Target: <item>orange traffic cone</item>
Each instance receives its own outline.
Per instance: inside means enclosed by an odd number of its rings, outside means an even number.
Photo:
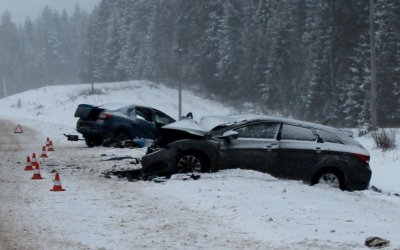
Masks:
[[[32,167],[39,167],[39,163],[36,158],[36,154],[34,152],[32,155]]]
[[[55,177],[54,181],[53,179],[54,184],[52,189],[49,190],[51,191],[64,191],[66,190],[62,188],[60,177],[58,172],[56,172]]]
[[[54,151],[53,144],[52,143],[52,139],[51,141],[50,139],[49,144],[47,151]]]
[[[27,162],[25,167],[24,170],[25,171],[30,171],[35,169],[32,168],[32,164],[29,155],[27,158]]]
[[[42,148],[42,153],[40,157],[43,158],[48,158],[46,150],[46,148],[44,145]]]
[[[36,166],[34,170],[34,173],[31,179],[37,180],[39,179],[43,179],[40,173],[40,167],[38,166]]]

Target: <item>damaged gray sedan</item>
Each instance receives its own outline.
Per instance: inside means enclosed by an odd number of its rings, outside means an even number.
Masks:
[[[322,183],[345,190],[362,190],[368,188],[371,175],[369,164],[370,154],[352,136],[349,132],[322,125],[295,120],[262,116],[227,116],[225,117],[207,117],[198,122],[191,120],[184,120],[164,126],[161,130],[161,137],[148,151],[147,155],[142,158],[142,173],[143,177],[156,176],[168,176],[176,173],[189,172],[211,172],[223,169],[238,168],[255,170],[267,173],[279,178],[299,180],[312,185]]]

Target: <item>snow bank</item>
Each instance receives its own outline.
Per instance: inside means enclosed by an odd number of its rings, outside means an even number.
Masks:
[[[91,94],[91,85],[87,84],[54,86],[50,86],[28,91],[0,99],[0,116],[22,117],[28,119],[34,119],[56,124],[61,124],[74,127],[76,122],[74,115],[77,105],[83,103],[99,105],[109,103],[114,103],[135,104],[153,107],[162,111],[176,119],[178,118],[178,91],[174,89],[146,81],[129,81],[131,82],[109,83],[98,83],[94,84],[96,95]],[[232,114],[234,110],[215,102],[195,95],[187,91],[182,91],[182,114],[192,112],[196,120],[205,115],[223,115]]]

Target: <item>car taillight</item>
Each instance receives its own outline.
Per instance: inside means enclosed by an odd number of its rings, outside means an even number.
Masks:
[[[364,162],[369,163],[370,157],[371,156],[366,155],[353,153],[352,155],[356,158]]]
[[[101,112],[98,117],[99,119],[104,120],[111,119],[112,117],[112,115],[107,113]]]

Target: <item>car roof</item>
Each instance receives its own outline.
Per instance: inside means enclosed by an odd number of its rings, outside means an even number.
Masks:
[[[265,122],[274,122],[283,123],[305,127],[309,128],[318,129],[333,133],[339,135],[342,139],[347,139],[352,136],[347,131],[343,131],[339,129],[324,125],[287,118],[269,116],[261,115],[230,115],[228,116],[205,116],[201,118],[199,122],[189,119],[182,120],[165,126],[162,128],[168,129],[172,129],[185,131],[194,134],[199,135],[203,135],[209,132],[213,129],[219,126],[224,125],[228,126],[233,125],[240,123]]]
[[[304,127],[308,127],[325,130],[333,132],[340,131],[337,129],[332,127],[319,124],[315,123],[307,122],[294,119],[277,117],[261,115],[232,115],[230,116],[210,116],[202,117],[199,123],[199,126],[204,128],[210,130],[214,128],[219,125],[228,124],[232,124],[240,122],[255,122],[260,121],[274,122],[285,123],[295,125],[299,125]]]
[[[141,105],[125,103],[120,103],[117,102],[113,103],[106,103],[99,105],[94,105],[100,108],[106,109],[109,110],[115,110],[124,109],[132,107],[138,107],[151,109],[155,110],[157,110],[151,107]]]
[[[322,130],[333,133],[340,137],[349,144],[361,145],[353,139],[353,133],[350,131],[340,129],[320,124],[293,119],[287,118],[269,116],[259,115],[233,115],[226,118],[227,123],[225,123],[226,125],[233,125],[239,123],[248,124],[246,123],[267,122],[274,122],[300,126],[313,129]],[[220,117],[216,120],[222,120],[222,117]],[[224,123],[216,124],[218,125],[223,125]]]

